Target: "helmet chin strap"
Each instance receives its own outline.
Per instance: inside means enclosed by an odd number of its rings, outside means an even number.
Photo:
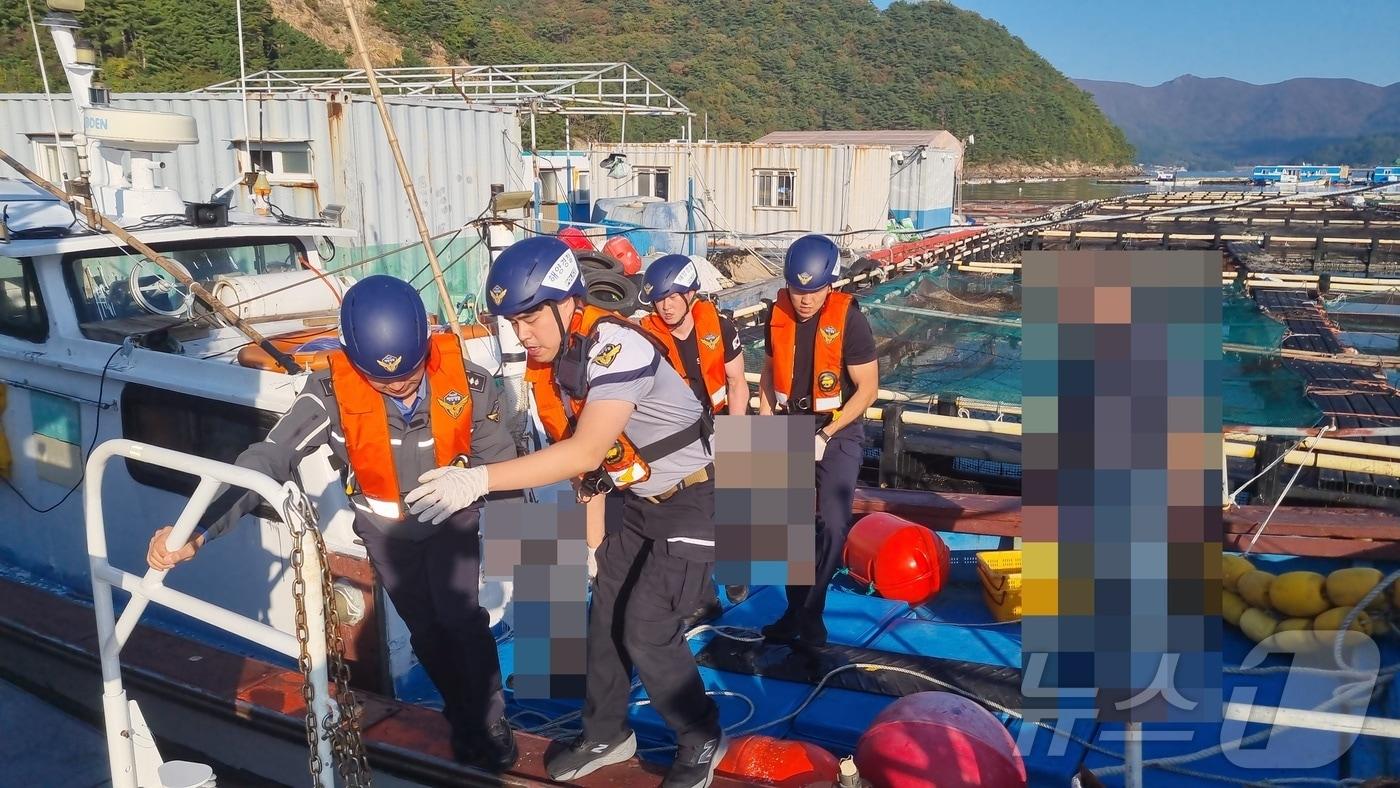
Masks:
[[[548,306],[555,319],[559,331],[560,341],[560,347],[556,359],[561,356],[569,346],[570,338],[559,311],[557,301],[548,301]],[[575,310],[579,306],[575,304]]]

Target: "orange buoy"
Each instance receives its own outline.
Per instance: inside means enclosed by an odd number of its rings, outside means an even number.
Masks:
[[[888,513],[873,513],[856,522],[848,534],[843,558],[852,578],[873,588],[883,598],[904,601],[917,606],[930,601],[941,591],[949,573],[950,555],[947,546],[937,534],[925,527]]]
[[[854,758],[862,779],[881,788],[974,788],[980,786],[996,786],[1000,788],[1023,788],[1028,784],[1025,767],[1015,741],[996,717],[975,702],[954,693],[932,691],[913,694],[895,701],[879,714],[859,740]]]
[[[570,226],[559,230],[557,237],[573,250],[578,251],[596,251],[595,247],[591,241],[582,230],[576,227]]]
[[[783,740],[761,735],[749,735],[733,740],[716,770],[720,773],[765,785],[780,786],[784,788],[803,788],[808,786],[835,785],[839,775],[839,763],[835,756],[817,745],[801,741]]]
[[[638,273],[642,268],[642,261],[634,246],[625,236],[618,235],[608,240],[604,245],[601,251],[612,256],[621,262],[623,266],[623,273],[628,276]]]

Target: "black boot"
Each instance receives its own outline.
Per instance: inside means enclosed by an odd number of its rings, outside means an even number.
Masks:
[[[767,641],[783,644],[789,644],[795,641],[801,632],[798,617],[792,610],[788,610],[784,615],[775,622],[762,628],[761,633]]]
[[[507,720],[502,717],[488,727],[486,731],[467,736],[453,736],[452,745],[455,760],[493,773],[501,773],[514,766],[518,758],[518,749],[512,728]]]

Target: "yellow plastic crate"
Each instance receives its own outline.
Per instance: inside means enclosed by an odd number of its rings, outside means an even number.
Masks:
[[[982,592],[984,603],[997,621],[1004,622],[1022,618],[1022,607],[1021,594],[1017,592],[1013,593],[1008,591],[1000,592],[994,595],[984,588]]]
[[[1022,556],[1020,550],[984,551],[977,554],[978,572],[982,587],[984,603],[998,621],[1007,621],[1020,618],[1022,614],[1021,592],[1022,580]]]

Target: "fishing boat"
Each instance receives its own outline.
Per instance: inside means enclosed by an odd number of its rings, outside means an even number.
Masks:
[[[299,485],[280,485],[227,464],[285,413],[334,341],[338,300],[353,278],[329,264],[350,233],[332,220],[236,214],[217,203],[190,204],[157,183],[151,155],[189,141],[194,121],[165,114],[132,115],[92,104],[67,24],[51,27],[88,131],[77,195],[37,177],[0,182],[0,387],[4,446],[12,457],[0,495],[7,516],[0,532],[0,675],[99,724],[106,739],[113,785],[207,785],[229,773],[284,784],[550,784],[541,762],[550,738],[577,728],[579,701],[508,696],[510,715],[521,731],[521,762],[506,776],[485,775],[453,762],[435,696],[406,646],[406,630],[380,591],[354,534],[339,472],[321,452],[301,464]],[[782,590],[761,586],[688,636],[730,737],[769,735],[780,743],[721,769],[718,786],[856,784],[852,764],[871,786],[1140,784],[1187,786],[1297,779],[1336,784],[1389,771],[1397,712],[1395,694],[1352,695],[1346,707],[1274,709],[1289,696],[1283,656],[1252,664],[1252,640],[1231,626],[1224,631],[1226,722],[1175,727],[1166,739],[1093,719],[1024,723],[1016,541],[1020,534],[1019,409],[1000,401],[888,390],[872,414],[871,476],[857,494],[858,528],[911,534],[944,558],[919,569],[937,591],[913,604],[861,573],[859,560],[835,582],[827,613],[832,645],[810,653],[764,644],[754,633],[782,612]],[[1227,512],[1227,548],[1252,551],[1255,565],[1278,573],[1375,564],[1389,581],[1400,557],[1400,518],[1379,512],[1281,506],[1262,496]],[[1013,300],[925,286],[921,275],[947,271],[959,257],[1019,244],[1024,227],[970,229],[870,250],[841,284],[873,304],[903,287],[897,307],[905,317],[953,314],[1003,328]],[[220,483],[255,489],[266,505],[192,561],[167,574],[145,567],[146,544],[157,526],[174,523],[173,543],[186,538]],[[948,723],[949,704],[996,721],[997,732],[970,745],[982,777],[951,784],[947,763],[902,759],[881,748],[915,728],[971,742],[973,729]],[[586,785],[654,786],[669,754],[667,729],[637,688],[631,716],[644,756],[600,773]],[[503,373],[509,418],[528,425],[508,332],[491,325],[459,329],[474,361]],[[486,581],[505,676],[514,674],[520,645],[513,638],[509,582]],[[930,489],[930,474],[909,460],[938,455],[966,461],[943,479],[999,478],[998,494]],[[769,280],[719,294],[727,309],[750,322],[778,286]],[[1280,463],[1297,466],[1322,449],[1302,436]],[[936,359],[958,367],[987,343],[979,338]],[[495,250],[512,238],[505,221],[477,226]],[[1286,744],[1252,756],[1237,744],[1271,735]],[[890,709],[910,697],[923,717],[899,718]],[[1381,666],[1395,664],[1400,648],[1381,637]],[[964,274],[1005,276],[991,259]],[[1376,688],[1388,686],[1392,668],[1381,667]]]

